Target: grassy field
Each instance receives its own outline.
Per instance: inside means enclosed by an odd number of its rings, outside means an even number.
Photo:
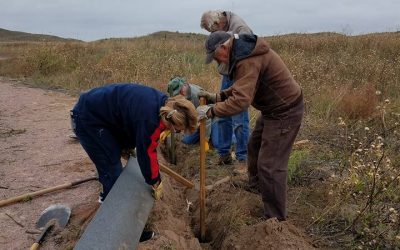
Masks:
[[[324,237],[339,246],[353,248],[388,248],[400,245],[400,180],[400,142],[399,133],[400,111],[400,32],[352,36],[330,33],[308,34],[295,34],[265,38],[281,56],[303,89],[306,103],[306,114],[304,124],[298,139],[310,139],[308,146],[297,148],[293,152],[289,166],[291,189],[304,188],[302,204],[309,214],[302,224],[308,232]],[[168,80],[175,75],[185,76],[188,81],[202,86],[209,90],[219,91],[220,81],[215,65],[204,65],[204,35],[163,32],[159,32],[148,36],[129,39],[107,39],[88,43],[76,41],[56,41],[50,42],[6,41],[0,42],[0,54],[10,59],[0,61],[0,76],[27,79],[39,86],[65,89],[75,94],[93,87],[113,82],[138,82],[165,91]],[[251,114],[253,122],[257,112],[252,110]]]

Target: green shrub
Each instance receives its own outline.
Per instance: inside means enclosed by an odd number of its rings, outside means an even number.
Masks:
[[[301,169],[302,163],[303,165],[306,158],[307,160],[309,153],[309,151],[307,150],[293,150],[290,156],[288,164],[288,183],[290,184],[295,180],[297,176],[301,174],[302,170]]]

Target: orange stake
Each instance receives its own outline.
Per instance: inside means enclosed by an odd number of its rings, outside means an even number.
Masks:
[[[205,231],[206,233],[205,224],[205,201],[206,197],[205,182],[205,158],[206,154],[205,149],[205,145],[206,123],[206,119],[202,119],[200,122],[200,237],[203,242],[205,241]],[[200,101],[200,105],[205,105],[205,98],[201,96]]]

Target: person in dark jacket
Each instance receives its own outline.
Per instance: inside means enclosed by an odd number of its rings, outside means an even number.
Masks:
[[[160,134],[165,130],[185,131],[194,132],[197,127],[197,114],[195,108],[191,102],[182,97],[169,98],[163,93],[155,89],[138,84],[123,83],[121,84],[111,84],[96,88],[82,94],[72,111],[75,132],[82,146],[96,166],[100,182],[103,188],[100,194],[100,203],[104,200],[122,171],[121,154],[122,150],[128,148],[135,148],[139,165],[146,183],[152,186],[154,199],[159,199],[161,195],[162,185],[156,151]]]
[[[227,64],[229,78],[234,79],[234,84],[228,89],[224,90],[217,94],[206,92],[198,94],[206,97],[210,103],[215,102],[214,106],[208,106],[204,105],[197,108],[199,119],[207,117],[208,118],[230,116],[240,112],[251,105],[261,111],[250,137],[248,145],[248,156],[247,169],[249,177],[248,188],[260,191],[264,205],[264,217],[269,218],[275,217],[279,220],[286,220],[286,203],[287,181],[288,161],[294,141],[299,131],[304,111],[303,97],[301,88],[295,80],[287,67],[277,53],[271,49],[268,43],[263,39],[251,34],[236,34],[232,35],[222,31],[217,31],[208,36],[205,45],[207,56],[205,62],[209,63],[214,60],[219,64]]]

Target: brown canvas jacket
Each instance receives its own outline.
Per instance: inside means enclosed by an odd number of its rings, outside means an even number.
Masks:
[[[247,57],[236,60],[230,60],[230,68],[233,64],[230,74],[235,83],[229,88],[221,92],[217,98],[223,102],[217,102],[213,109],[213,113],[219,117],[231,116],[240,112],[246,109],[251,105],[262,112],[265,117],[279,118],[286,111],[288,107],[299,99],[301,95],[301,89],[298,83],[294,79],[291,73],[277,53],[271,49],[267,42],[261,38],[257,38],[256,44],[252,52]]]

